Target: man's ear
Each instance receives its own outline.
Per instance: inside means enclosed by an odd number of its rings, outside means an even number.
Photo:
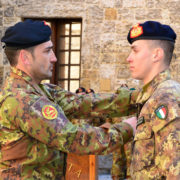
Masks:
[[[162,48],[155,48],[153,51],[153,55],[152,53],[153,58],[153,62],[157,62],[163,60],[164,58],[164,52]]]
[[[20,54],[19,55],[21,62],[22,63],[26,65],[30,64],[30,53],[28,51],[24,50],[20,50]]]

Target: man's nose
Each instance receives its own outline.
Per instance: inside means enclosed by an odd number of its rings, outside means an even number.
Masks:
[[[129,54],[126,60],[128,63],[132,61],[131,54]]]
[[[55,56],[54,52],[52,52],[51,62],[56,62],[57,61],[56,54]]]

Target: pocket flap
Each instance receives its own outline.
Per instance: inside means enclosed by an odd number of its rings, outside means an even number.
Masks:
[[[137,140],[150,139],[152,137],[153,133],[151,123],[144,118],[144,116],[142,116],[138,118],[137,125],[137,129],[134,140],[136,141]]]

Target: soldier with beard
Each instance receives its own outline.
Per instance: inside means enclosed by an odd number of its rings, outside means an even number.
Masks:
[[[71,123],[69,120],[76,118],[84,118],[97,116],[99,117],[106,113],[110,116],[125,115],[131,111],[133,114],[136,109],[134,105],[136,96],[132,93],[126,90],[122,90],[119,94],[97,94],[93,96],[87,95],[79,95],[67,91],[58,86],[50,84],[41,84],[41,80],[51,78],[54,64],[57,60],[52,49],[53,45],[50,39],[51,31],[50,27],[44,21],[38,21],[26,20],[8,28],[1,40],[5,45],[5,53],[11,65],[11,71],[4,84],[0,96],[0,175],[1,179],[40,179],[47,180],[64,179],[65,175],[66,159],[66,153],[87,154],[107,154],[125,143],[132,137],[135,132],[136,126],[136,118],[132,118],[128,119],[124,122],[111,125],[107,123],[99,127],[95,127],[85,124],[80,127]]]

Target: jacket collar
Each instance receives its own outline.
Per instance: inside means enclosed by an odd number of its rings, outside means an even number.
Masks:
[[[171,79],[170,71],[171,70],[167,69],[163,71],[156,76],[155,75],[154,79],[147,84],[143,86],[143,87],[137,98],[137,101],[135,102],[139,103],[143,103],[147,101],[153,93],[158,86],[158,85],[164,81]]]
[[[18,87],[19,86],[25,88],[27,91],[32,92],[36,92],[42,95],[44,95],[44,92],[43,92],[38,84],[34,82],[32,78],[23,71],[17,68],[13,67],[11,67],[11,71],[9,79],[11,81],[12,79],[12,82],[11,83]],[[14,78],[19,79],[23,79],[26,83],[21,82],[23,81],[19,81],[16,85],[16,81],[14,84],[13,80],[14,82]],[[21,84],[18,84],[19,83]]]

